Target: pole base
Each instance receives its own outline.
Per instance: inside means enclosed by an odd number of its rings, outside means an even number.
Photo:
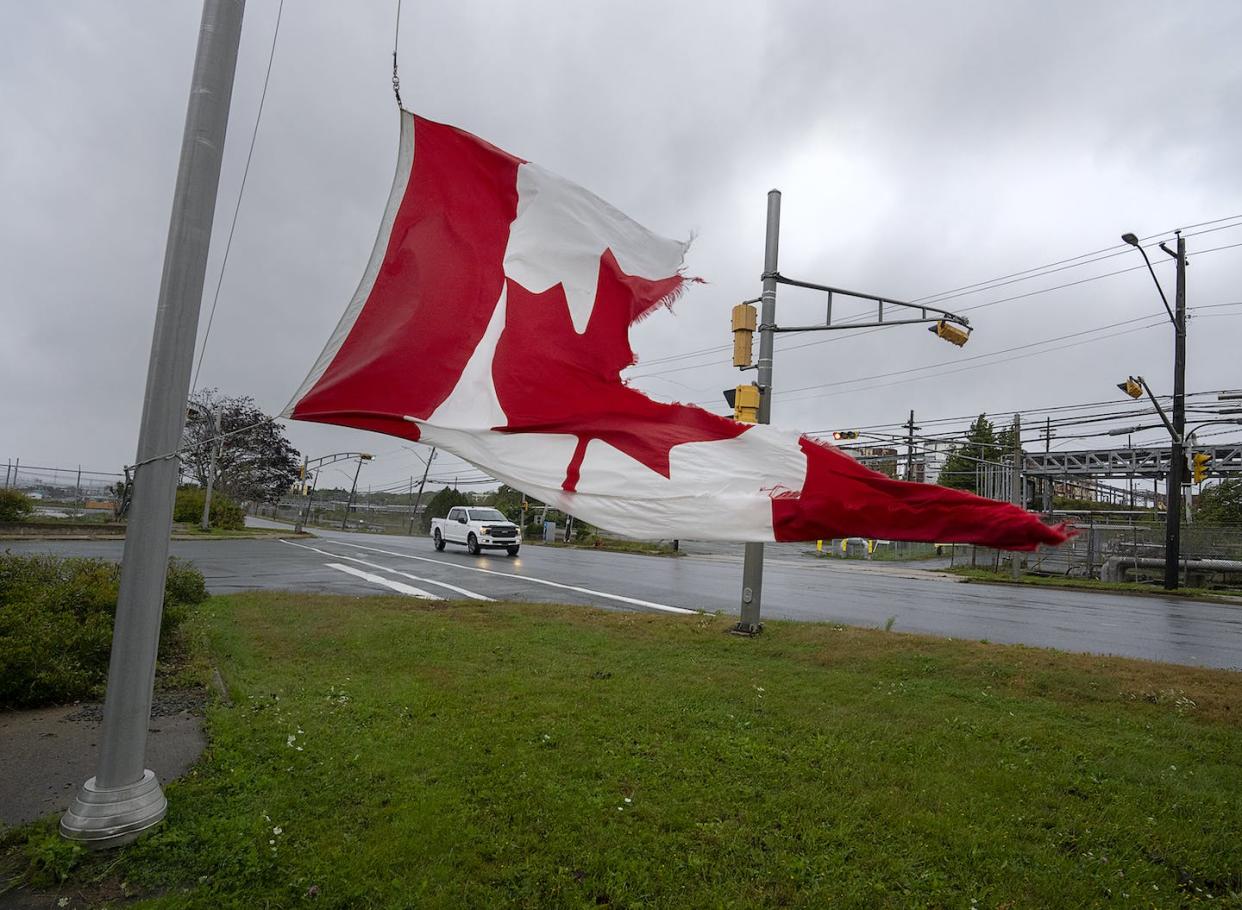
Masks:
[[[139,781],[122,787],[101,789],[93,776],[85,782],[61,820],[59,828],[63,837],[91,849],[109,849],[127,844],[137,839],[140,834],[161,823],[167,811],[167,801],[153,772],[147,769]]]
[[[763,623],[756,623],[738,622],[735,626],[728,630],[729,634],[750,637],[754,637],[761,633],[763,629]]]

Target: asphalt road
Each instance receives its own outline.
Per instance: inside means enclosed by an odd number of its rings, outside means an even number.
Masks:
[[[1169,598],[970,584],[920,568],[808,559],[789,545],[773,548],[765,564],[763,617],[878,627],[892,618],[894,630],[1135,657],[1176,663],[1242,669],[1242,606]],[[506,599],[561,602],[679,614],[689,611],[738,612],[742,549],[674,558],[525,546],[517,559],[489,553],[473,558],[456,546],[437,554],[427,538],[318,531],[319,538],[295,541],[271,540],[173,541],[172,553],[196,562],[214,593],[263,588],[355,594],[397,591],[412,596]],[[15,552],[36,550],[119,559],[122,541],[15,541],[0,545]]]

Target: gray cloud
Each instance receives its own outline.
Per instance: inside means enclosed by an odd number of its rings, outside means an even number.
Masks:
[[[403,95],[412,110],[453,123],[582,183],[656,230],[679,237],[697,231],[690,267],[711,282],[635,329],[635,344],[642,361],[728,343],[728,307],[758,290],[766,190],[784,190],[783,272],[815,280],[911,298],[1112,245],[1124,229],[1144,234],[1242,211],[1237,151],[1242,145],[1242,59],[1236,52],[1242,7],[1222,0],[1191,5],[967,2],[847,4],[790,1],[770,4],[406,4],[401,37]],[[0,200],[0,290],[4,330],[0,334],[0,457],[111,469],[132,458],[199,10],[195,3],[83,3],[8,5],[0,25]],[[393,5],[323,2],[286,6],[265,111],[201,381],[279,409],[304,375],[354,289],[370,248],[395,161],[397,120],[389,79]],[[776,420],[809,429],[903,420],[909,407],[927,417],[1105,399],[1119,375],[1142,370],[1157,386],[1170,386],[1171,334],[1159,327],[1031,358],[886,386],[903,377],[776,398]],[[918,329],[843,335],[779,356],[775,384],[784,390],[930,364],[958,370],[968,357],[1160,310],[1146,273],[1135,273],[977,311],[972,343],[960,352]],[[277,5],[270,0],[251,0],[246,18],[208,282],[210,303],[257,105]],[[314,453],[363,447],[383,455],[363,473],[376,486],[409,475],[417,466],[397,441],[334,428],[291,424],[294,444]],[[1190,388],[1242,387],[1236,366],[1237,319],[1203,319],[1192,322]],[[1191,305],[1241,300],[1242,248],[1192,259]],[[722,355],[712,366],[635,380],[659,397],[710,401],[739,380]],[[782,319],[813,318],[822,301],[782,291]],[[1140,262],[1123,258],[1012,289],[1015,293]],[[1191,238],[1191,251],[1242,240],[1241,229]],[[952,305],[970,306],[1008,293],[962,297]],[[634,369],[636,376],[708,358]]]

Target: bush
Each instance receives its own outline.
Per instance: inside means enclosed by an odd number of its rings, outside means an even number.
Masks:
[[[35,507],[33,501],[25,494],[15,489],[0,489],[0,522],[17,522],[25,519],[34,512]]]
[[[244,527],[244,511],[240,505],[223,495],[213,492],[210,514],[211,527],[229,530],[236,530]],[[186,486],[178,489],[175,502],[174,521],[197,525],[201,520],[205,492],[201,487]]]
[[[7,554],[0,555],[0,709],[33,707],[100,695],[106,679],[120,574],[120,566],[107,560]],[[193,605],[207,598],[203,575],[184,561],[170,560],[160,638],[160,656],[169,656],[177,628]]]

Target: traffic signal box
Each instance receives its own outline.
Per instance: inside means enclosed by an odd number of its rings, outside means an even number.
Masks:
[[[732,311],[732,328],[734,339],[734,345],[733,366],[741,368],[752,366],[752,348],[753,334],[757,326],[757,311],[755,305],[743,303],[735,306]]]
[[[734,412],[734,419],[739,422],[751,424],[757,424],[761,397],[759,388],[754,384],[738,385],[735,389],[725,391],[724,396],[727,402]]]
[[[1210,472],[1210,467],[1213,459],[1211,453],[1201,452],[1197,452],[1192,455],[1192,460],[1191,471],[1194,483],[1202,483],[1208,476]]]
[[[834,431],[832,435],[834,440],[837,441],[854,439],[858,438],[859,434],[858,431]]]
[[[954,324],[948,322],[944,320],[940,320],[933,325],[929,327],[929,330],[941,338],[959,347],[963,346],[969,340],[969,332]]]

